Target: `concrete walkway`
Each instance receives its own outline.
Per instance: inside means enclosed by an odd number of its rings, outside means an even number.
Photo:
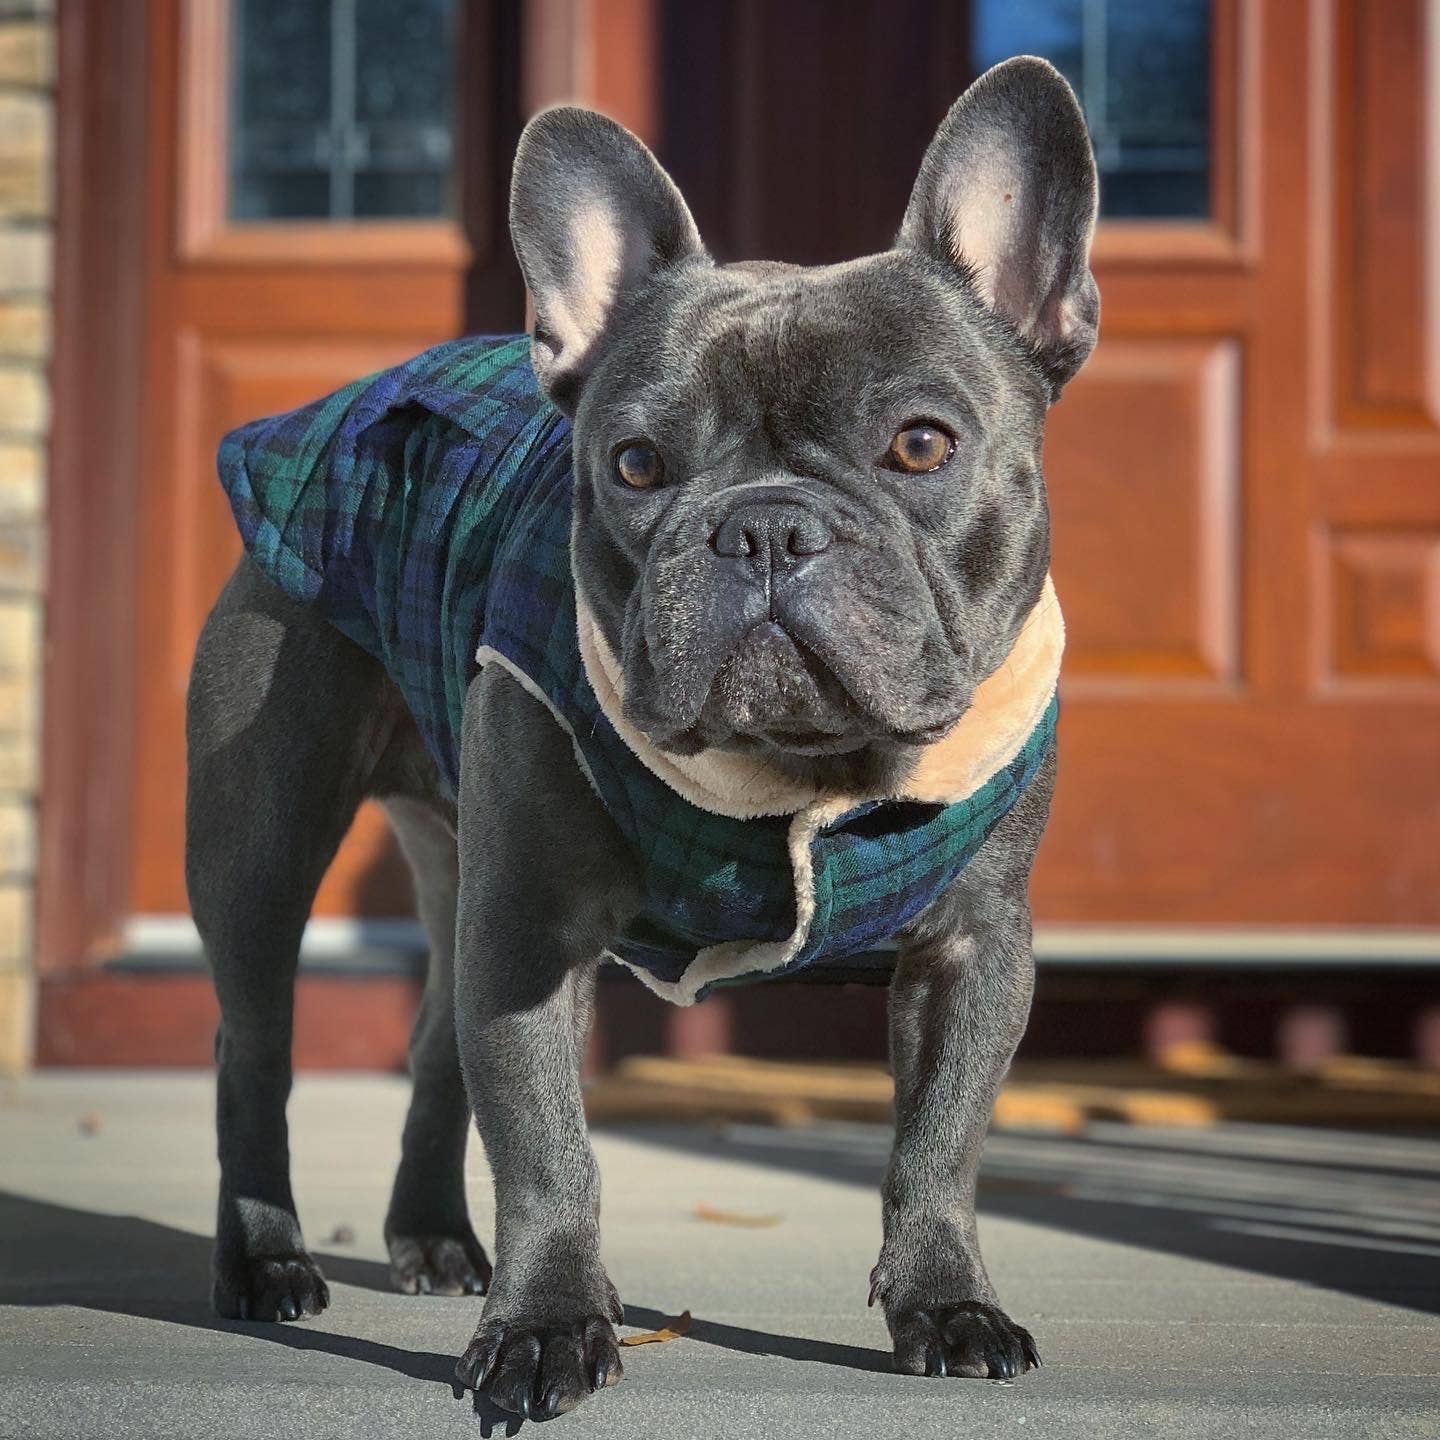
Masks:
[[[987,1161],[982,1224],[990,1267],[1009,1310],[1035,1333],[1046,1367],[1012,1384],[894,1376],[881,1317],[865,1308],[866,1277],[878,1247],[883,1133],[851,1126],[787,1132],[740,1127],[721,1132],[634,1128],[596,1137],[605,1183],[607,1262],[633,1320],[645,1328],[689,1308],[696,1322],[687,1339],[625,1351],[626,1380],[555,1422],[557,1433],[614,1437],[1155,1437],[1440,1437],[1440,1141],[1283,1130],[1154,1131],[1099,1126],[1082,1139],[996,1136]],[[478,1300],[410,1299],[387,1292],[380,1228],[407,1090],[390,1077],[302,1080],[291,1109],[296,1188],[308,1236],[331,1280],[333,1307],[316,1321],[272,1327],[217,1322],[205,1307],[214,1172],[210,1078],[192,1073],[44,1075],[0,1094],[0,1436],[30,1440],[378,1437],[507,1436],[520,1427],[454,1397],[448,1377],[477,1317]],[[695,1206],[783,1217],[771,1228],[740,1228],[699,1221]],[[478,1155],[472,1158],[472,1198],[481,1236],[493,1231],[488,1182]]]

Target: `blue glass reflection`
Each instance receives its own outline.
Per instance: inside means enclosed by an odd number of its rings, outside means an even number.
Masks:
[[[1115,217],[1192,218],[1210,214],[1210,147],[1209,143],[1211,7],[1207,0],[986,0],[974,0],[972,54],[977,71],[1017,53],[1039,53],[1056,65],[1077,90],[1091,130],[1100,171],[1102,214]]]

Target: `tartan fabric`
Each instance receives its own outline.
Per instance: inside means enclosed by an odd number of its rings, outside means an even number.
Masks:
[[[223,440],[218,465],[245,548],[268,577],[293,598],[314,605],[331,623],[383,663],[401,690],[451,795],[457,790],[463,701],[482,645],[498,652],[530,679],[571,733],[580,762],[640,866],[644,911],[613,949],[663,983],[677,981],[701,950],[730,941],[784,941],[797,927],[789,817],[737,820],[700,809],[672,790],[633,755],[604,714],[589,683],[579,651],[570,550],[572,470],[569,424],[539,391],[522,338],[455,340],[292,412],[244,426]],[[780,974],[859,954],[894,936],[957,876],[1024,791],[1055,742],[1055,700],[1018,756],[968,800],[951,806],[885,801],[859,806],[818,831],[810,843],[815,906],[802,946]]]

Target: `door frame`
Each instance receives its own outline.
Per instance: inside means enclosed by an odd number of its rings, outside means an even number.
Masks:
[[[53,388],[49,481],[50,528],[36,926],[36,967],[42,986],[47,976],[96,964],[115,952],[125,905],[126,876],[123,838],[129,831],[135,677],[133,660],[142,431],[146,214],[155,197],[144,196],[148,15],[144,1],[72,0],[58,9],[58,40]]]

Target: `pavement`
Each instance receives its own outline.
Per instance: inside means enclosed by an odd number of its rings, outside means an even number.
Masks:
[[[555,1422],[557,1436],[656,1437],[1176,1437],[1440,1437],[1440,1139],[1239,1126],[1170,1131],[1095,1124],[1083,1136],[994,1135],[983,1176],[981,1229],[990,1268],[1009,1311],[1035,1334],[1046,1365],[1013,1383],[895,1376],[881,1317],[865,1307],[866,1279],[880,1240],[877,1183],[888,1137],[876,1127],[627,1127],[598,1133],[608,1268],[638,1329],[691,1310],[695,1323],[684,1339],[625,1350],[626,1379]],[[186,1072],[49,1072],[0,1090],[0,1436],[31,1440],[376,1437],[510,1436],[523,1427],[451,1390],[452,1364],[472,1331],[480,1302],[389,1293],[380,1226],[397,1149],[407,1086],[391,1076],[301,1079],[291,1108],[296,1190],[307,1234],[331,1281],[332,1308],[318,1319],[284,1326],[217,1321],[205,1303],[215,1177],[210,1077]],[[482,1156],[472,1152],[469,1184],[478,1231],[488,1239],[494,1220]],[[747,1227],[700,1220],[697,1205],[779,1222]]]

